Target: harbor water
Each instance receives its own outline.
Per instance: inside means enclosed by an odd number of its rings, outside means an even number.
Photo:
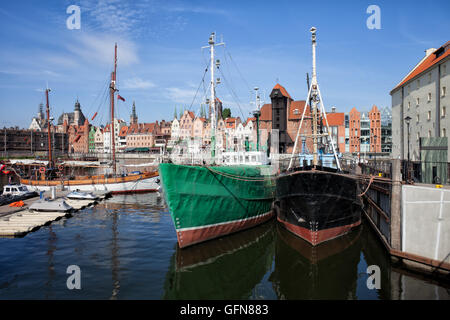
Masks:
[[[254,228],[225,237],[183,249],[178,248],[175,231],[170,216],[161,196],[155,193],[137,195],[115,196],[97,205],[75,213],[73,217],[57,221],[21,238],[0,238],[0,299],[450,299],[450,290],[447,285],[406,271],[391,264],[390,259],[368,225],[364,223],[348,235],[313,247],[280,227],[274,220]],[[68,289],[68,266],[79,266],[81,289]],[[379,266],[380,274],[379,288],[369,288],[368,266]]]

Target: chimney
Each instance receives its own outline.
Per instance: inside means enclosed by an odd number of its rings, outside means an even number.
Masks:
[[[331,109],[331,113],[335,113],[336,111],[336,107],[333,106]]]
[[[433,53],[433,52],[437,50],[436,48],[430,48],[426,50],[425,49],[426,55],[427,56],[428,56]]]

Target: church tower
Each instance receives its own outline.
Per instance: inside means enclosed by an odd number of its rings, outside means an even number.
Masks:
[[[75,125],[80,125],[83,123],[79,123],[82,121],[80,121],[81,107],[79,102],[77,98],[74,109],[74,118],[73,120]]]
[[[131,126],[133,124],[137,124],[138,122],[138,118],[136,112],[135,102],[133,100],[132,112],[130,116],[130,122]]]

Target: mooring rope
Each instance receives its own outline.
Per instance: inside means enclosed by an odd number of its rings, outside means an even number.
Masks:
[[[359,197],[362,197],[369,189],[375,177],[376,176],[371,176],[369,183],[366,189],[363,193],[359,194]]]

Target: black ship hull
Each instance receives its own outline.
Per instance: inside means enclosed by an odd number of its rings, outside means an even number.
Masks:
[[[335,169],[327,169],[325,170],[301,170],[284,174],[277,179],[276,186],[276,200],[274,204],[278,221],[288,230],[314,245],[336,238],[347,233],[361,223],[361,202],[359,198],[360,189],[356,177],[335,172]]]

